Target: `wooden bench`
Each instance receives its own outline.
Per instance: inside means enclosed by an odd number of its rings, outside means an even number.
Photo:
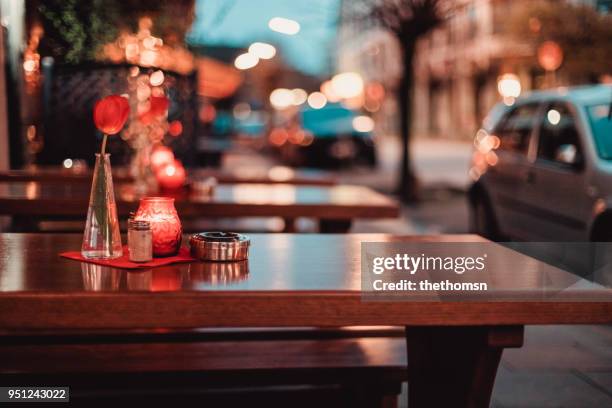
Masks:
[[[0,383],[17,385],[30,384],[54,386],[70,386],[71,402],[92,403],[137,402],[203,403],[216,406],[260,406],[312,406],[395,407],[402,382],[407,381],[406,346],[404,338],[396,335],[394,329],[370,331],[317,330],[305,328],[273,331],[258,329],[250,333],[212,330],[193,333],[137,333],[128,337],[110,334],[61,336],[53,335],[3,336],[0,345]]]

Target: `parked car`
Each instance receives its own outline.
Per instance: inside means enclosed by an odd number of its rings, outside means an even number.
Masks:
[[[472,231],[495,240],[507,238],[529,241],[612,241],[612,91],[612,86],[597,85],[535,92],[520,98],[510,107],[500,104],[494,108],[475,138],[475,149],[470,174],[475,181],[469,191]]]
[[[272,130],[269,136],[272,144],[277,146],[285,160],[293,165],[313,167],[337,167],[342,165],[361,164],[372,166],[376,166],[376,155],[374,141],[372,133],[373,123],[372,119],[353,110],[345,107],[338,103],[328,103],[323,108],[315,109],[306,106],[301,108],[291,122],[282,127],[277,127]]]

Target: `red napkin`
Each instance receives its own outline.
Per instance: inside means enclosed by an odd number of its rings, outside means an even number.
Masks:
[[[137,263],[129,260],[128,246],[124,246],[123,251],[123,256],[113,259],[88,259],[83,257],[79,251],[73,251],[60,253],[59,256],[70,259],[90,263],[117,268],[128,269],[134,269],[149,268],[177,263],[184,263],[197,261],[191,257],[188,249],[184,247],[180,247],[178,254],[174,256],[155,258],[148,262],[143,262]]]

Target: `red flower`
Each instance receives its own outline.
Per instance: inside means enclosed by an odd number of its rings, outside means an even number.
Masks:
[[[100,100],[95,104],[94,111],[94,122],[96,127],[105,134],[112,135],[117,134],[124,126],[129,116],[130,108],[127,99],[118,95],[110,95]]]

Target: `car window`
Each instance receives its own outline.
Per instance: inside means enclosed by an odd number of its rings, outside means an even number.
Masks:
[[[600,104],[587,107],[587,111],[592,131],[600,157],[606,160],[612,160],[612,104]]]
[[[505,118],[503,118],[495,132],[501,142],[500,149],[526,154],[528,149],[530,137],[533,129],[538,111],[538,103],[532,103],[519,106],[508,113]]]
[[[538,151],[537,158],[566,165],[569,164],[563,158],[563,151],[573,145],[574,155],[579,155],[580,149],[579,134],[577,129],[575,117],[567,105],[563,103],[555,103],[548,106],[541,120],[539,132]]]

